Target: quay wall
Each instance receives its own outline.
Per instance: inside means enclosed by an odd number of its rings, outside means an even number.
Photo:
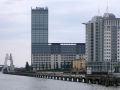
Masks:
[[[53,74],[49,73],[51,74],[41,73],[24,73],[26,72],[23,73],[19,72],[15,73],[17,72],[14,72],[10,73],[5,73],[8,74],[16,75],[27,76],[39,78],[49,79],[60,80],[67,81],[76,82],[80,82],[94,84],[102,85],[107,86],[120,86],[120,77],[115,77],[108,75],[78,75],[64,74],[59,74],[51,73]]]

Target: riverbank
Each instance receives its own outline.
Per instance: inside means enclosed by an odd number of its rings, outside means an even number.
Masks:
[[[59,80],[67,81],[74,82],[80,82],[92,84],[95,84],[107,86],[120,86],[120,78],[118,77],[109,76],[105,75],[81,75],[67,74],[69,73],[66,74],[62,72],[45,72],[47,73],[43,72],[36,72],[38,73],[32,72],[14,72],[10,73],[6,73],[6,74],[17,75],[26,76],[40,78],[50,79]]]

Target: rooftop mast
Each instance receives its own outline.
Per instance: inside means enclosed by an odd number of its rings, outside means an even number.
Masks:
[[[108,3],[109,5],[109,0],[107,0],[107,2],[106,13],[109,13],[109,6]]]

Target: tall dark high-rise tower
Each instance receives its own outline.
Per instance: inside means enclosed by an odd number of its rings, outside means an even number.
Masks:
[[[36,9],[32,9],[31,15],[32,13],[31,18],[32,21],[31,22],[32,38],[32,43],[48,43],[48,8],[46,8],[36,7]]]
[[[39,7],[34,8],[36,9],[31,9],[31,64],[33,67],[39,63],[36,63],[36,59],[35,58],[36,54],[38,54],[37,50],[41,49],[37,46],[40,46],[42,44],[46,44],[47,46],[48,42],[48,8],[46,7],[47,8]]]

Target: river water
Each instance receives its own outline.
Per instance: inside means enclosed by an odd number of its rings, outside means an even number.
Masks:
[[[63,81],[57,80],[45,79],[30,77],[21,76],[9,75],[4,74],[0,73],[0,90],[120,90],[120,87],[108,87],[92,84],[88,84],[76,82]]]

